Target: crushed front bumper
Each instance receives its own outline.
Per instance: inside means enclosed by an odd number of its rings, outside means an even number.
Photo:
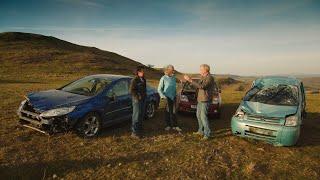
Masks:
[[[48,135],[69,130],[70,128],[69,124],[69,120],[67,116],[53,117],[49,118],[45,118],[40,116],[40,113],[33,112],[22,109],[19,109],[17,113],[19,117],[19,123],[23,126],[29,128]]]
[[[253,121],[239,119],[238,117],[233,116],[231,121],[231,125],[232,133],[235,135],[242,137],[253,138],[253,139],[262,140],[272,144],[276,146],[291,146],[295,145],[299,137],[300,133],[300,126],[290,127],[279,124]]]

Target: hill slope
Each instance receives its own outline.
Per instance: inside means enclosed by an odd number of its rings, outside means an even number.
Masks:
[[[93,47],[82,46],[58,39],[54,37],[35,34],[15,32],[8,32],[4,33],[0,33],[0,61],[1,65],[0,70],[1,79],[6,78],[23,79],[27,77],[43,77],[47,78],[64,76],[65,74],[79,76],[90,74],[103,73],[110,73],[131,75],[135,67],[142,64],[133,60],[115,53],[101,50]],[[147,71],[147,75],[153,77],[159,77],[162,72],[148,67]]]

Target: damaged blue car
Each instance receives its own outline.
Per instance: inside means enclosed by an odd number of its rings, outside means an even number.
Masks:
[[[132,78],[128,76],[102,74],[88,76],[70,83],[58,89],[44,91],[31,93],[27,95],[25,100],[21,102],[17,112],[19,119],[19,123],[24,126],[41,132],[50,134],[74,130],[80,135],[84,137],[92,137],[97,135],[103,127],[122,122],[130,119],[132,115],[132,99],[129,93],[129,86]],[[159,105],[159,95],[155,89],[147,86],[147,107],[146,118],[151,118],[155,115],[155,111]]]
[[[306,106],[305,93],[303,83],[298,79],[291,77],[282,77],[272,76],[270,77],[266,77],[260,78],[254,81],[251,89],[247,92],[235,114],[232,118],[231,123],[232,132],[234,135],[261,140],[271,143],[277,146],[290,146],[295,145],[299,137],[301,125],[306,115],[306,111],[305,110]]]

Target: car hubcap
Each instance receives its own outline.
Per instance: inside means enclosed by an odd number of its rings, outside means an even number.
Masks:
[[[84,124],[84,132],[86,136],[94,136],[97,132],[99,127],[99,123],[97,119],[97,117],[93,116],[88,118],[87,119]]]
[[[147,113],[148,118],[152,118],[154,116],[155,108],[154,110],[154,105],[155,104],[152,103],[148,104]]]

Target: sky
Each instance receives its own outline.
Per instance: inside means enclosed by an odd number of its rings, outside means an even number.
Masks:
[[[172,63],[179,71],[191,73],[198,72],[199,65],[205,63],[211,65],[212,73],[219,74],[254,75],[291,74],[320,74],[320,0],[210,0],[163,0],[159,1],[143,0],[47,0],[32,0],[26,1],[10,0],[0,0],[0,32],[14,31],[35,33],[52,36],[75,43],[88,46],[92,46],[120,54],[145,64],[149,64],[161,67]]]

